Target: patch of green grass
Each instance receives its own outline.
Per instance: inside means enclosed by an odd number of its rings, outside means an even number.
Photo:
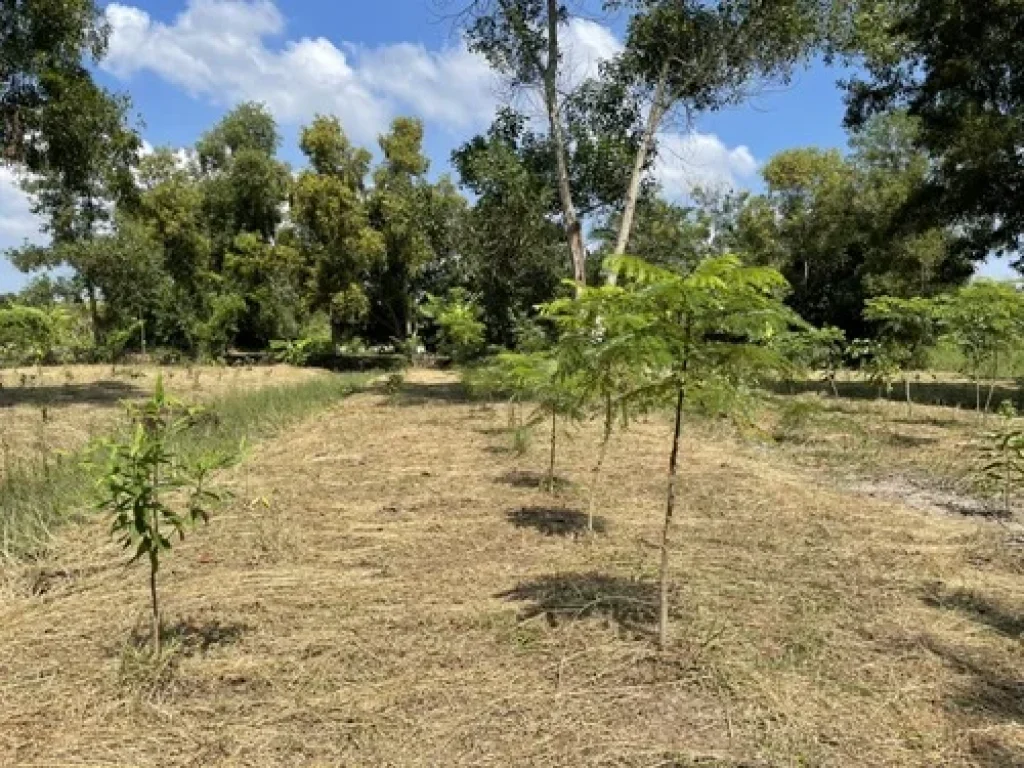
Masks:
[[[0,480],[0,560],[33,557],[45,550],[54,529],[61,524],[78,519],[91,511],[96,472],[91,460],[96,459],[96,447],[90,446],[70,455],[43,453],[32,457],[2,455],[3,474]],[[304,382],[228,394],[207,404],[208,419],[174,449],[184,460],[193,460],[204,455],[236,451],[243,442],[250,444],[266,438],[318,411],[332,405],[361,388],[374,376],[370,372],[321,376]]]

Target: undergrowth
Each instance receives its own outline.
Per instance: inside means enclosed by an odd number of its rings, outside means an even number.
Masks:
[[[0,479],[0,560],[31,558],[44,551],[52,533],[59,525],[80,518],[93,509],[96,446],[91,444],[75,452],[41,452],[36,455],[14,455],[8,450],[0,458],[3,463],[3,475]],[[208,419],[173,448],[183,459],[190,460],[214,453],[226,453],[269,436],[315,412],[331,405],[357,390],[371,378],[372,374],[355,373],[325,376],[298,383],[230,393],[207,404]]]

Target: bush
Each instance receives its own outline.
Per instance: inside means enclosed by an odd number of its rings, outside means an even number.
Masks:
[[[427,302],[421,310],[422,314],[437,326],[437,348],[441,354],[450,357],[455,363],[464,363],[479,356],[484,348],[486,326],[482,321],[483,312],[477,303],[475,298],[462,288],[452,288],[444,298],[429,295]]]

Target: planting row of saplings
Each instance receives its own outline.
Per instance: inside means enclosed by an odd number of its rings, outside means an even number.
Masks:
[[[554,488],[558,420],[577,420],[599,415],[603,425],[590,493],[588,527],[593,533],[596,504],[608,444],[617,429],[625,428],[636,416],[669,406],[673,414],[665,504],[660,540],[658,642],[663,647],[668,641],[670,535],[677,503],[677,483],[685,409],[696,406],[722,415],[742,412],[761,378],[785,375],[794,369],[793,350],[833,349],[834,333],[812,328],[784,304],[787,282],[772,268],[745,266],[737,257],[725,256],[707,260],[686,276],[628,257],[614,257],[606,267],[622,278],[618,284],[576,289],[572,297],[555,300],[540,309],[557,330],[557,340],[532,351],[502,353],[471,371],[469,381],[475,388],[509,396],[512,431],[543,421],[551,425],[547,484]],[[101,506],[113,516],[113,527],[134,559],[149,562],[153,651],[160,653],[160,616],[157,581],[161,555],[171,549],[173,536],[182,537],[188,526],[207,519],[210,508],[221,500],[224,494],[210,485],[210,474],[232,459],[220,454],[186,462],[173,450],[181,435],[200,423],[203,412],[169,399],[160,380],[151,399],[130,407],[132,429],[126,437],[109,441]],[[1024,440],[1008,430],[1000,438],[989,471],[1003,479],[1018,471]],[[525,425],[521,406],[529,401],[539,406]]]

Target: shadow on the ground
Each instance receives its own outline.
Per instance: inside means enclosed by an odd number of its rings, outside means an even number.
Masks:
[[[512,470],[496,478],[495,483],[505,484],[515,488],[532,489],[542,488],[547,491],[549,482],[547,473],[524,470]],[[572,487],[572,482],[567,478],[556,475],[554,479],[554,490],[566,489]]]
[[[98,405],[118,403],[123,400],[140,396],[145,392],[142,388],[125,382],[115,381],[101,381],[85,384],[76,384],[72,383],[37,385],[27,384],[23,386],[7,383],[0,386],[0,408],[27,405],[55,407],[79,404]]]
[[[184,619],[172,624],[165,624],[161,630],[161,639],[164,645],[177,645],[182,655],[187,656],[206,653],[213,648],[232,644],[238,641],[250,628],[246,624],[215,620],[209,621],[199,621],[192,619]],[[147,647],[152,642],[148,628],[135,630],[131,638],[131,644],[139,648]]]
[[[398,390],[394,403],[400,406],[417,406],[432,403],[468,404],[480,401],[474,399],[466,386],[460,382],[441,382],[437,383],[403,382]]]
[[[1024,766],[1024,752],[1013,746],[1001,743],[996,735],[972,733],[969,740],[971,753],[980,768],[1012,768],[1016,766]]]
[[[588,531],[588,515],[580,510],[556,507],[529,506],[509,510],[506,514],[508,521],[517,528],[532,528],[547,536],[571,536]],[[594,516],[594,532],[601,533],[606,532],[607,526],[604,517]]]
[[[552,627],[563,621],[571,621],[597,616],[604,617],[631,630],[648,632],[657,615],[657,584],[596,573],[564,573],[540,577],[520,584],[513,589],[497,595],[504,599],[529,603],[520,614],[522,621],[543,615]]]
[[[1024,683],[1014,671],[1005,667],[998,659],[982,658],[979,651],[955,648],[933,637],[925,637],[923,641],[924,646],[963,677],[963,681],[957,683],[947,697],[948,705],[954,710],[966,715],[986,721],[993,725],[1008,722],[1017,722],[1024,718]]]
[[[948,590],[940,586],[930,590],[922,599],[928,605],[936,608],[955,611],[989,627],[1010,638],[1019,639],[1024,635],[1024,616],[1008,609],[976,591],[971,589],[961,588]]]
[[[953,407],[974,410],[977,404],[977,394],[974,382],[911,381],[911,398],[915,404]],[[857,400],[886,400],[906,403],[902,383],[894,387],[887,397],[879,397],[879,388],[869,382],[855,381],[838,381],[835,386],[840,397]],[[826,382],[814,379],[794,382],[780,382],[771,386],[772,391],[781,395],[792,395],[813,392],[832,396],[830,385]],[[992,391],[991,407],[995,409],[1002,400],[1010,400],[1020,406],[1023,394],[1021,388],[1010,382],[1003,381],[996,384]],[[989,393],[989,384],[983,383],[981,391],[982,407],[987,402]]]
[[[921,436],[904,434],[904,433],[893,432],[888,435],[888,442],[894,447],[917,448],[935,444],[940,442],[940,438],[935,436]]]

